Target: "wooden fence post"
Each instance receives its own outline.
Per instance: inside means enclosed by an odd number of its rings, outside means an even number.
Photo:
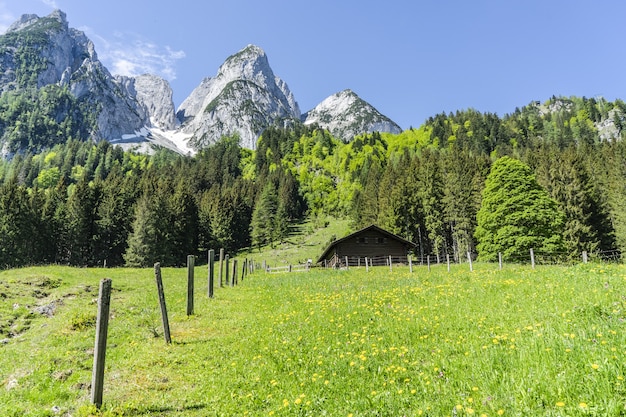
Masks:
[[[390,272],[392,272],[392,257],[393,256],[389,255],[389,262]]]
[[[349,268],[349,263],[348,256],[345,256],[346,268],[347,271]]]
[[[582,254],[583,263],[585,264],[588,263],[588,255],[587,251],[583,251]]]
[[[194,255],[188,255],[187,260],[187,308],[186,313],[187,311],[187,316],[193,315],[194,307],[194,283],[195,279],[194,278],[195,259]]]
[[[237,259],[233,259],[232,264],[232,286],[234,286],[238,285],[238,278],[237,273],[238,261]]]
[[[502,270],[503,265],[502,258],[502,253],[500,252],[498,252],[499,265],[499,269]]]
[[[224,258],[225,270],[225,285],[229,285],[232,286],[232,284],[229,278],[230,271],[229,270],[230,263],[229,262],[229,256],[227,253]]]
[[[447,270],[449,273],[450,271],[450,258],[449,254],[446,254]]]
[[[171,340],[169,324],[166,305],[164,292],[163,287],[160,267],[160,263],[155,263],[154,267],[158,293],[161,311],[162,315],[162,319],[164,331],[164,335],[166,343],[171,343]]]
[[[92,381],[91,402],[98,408],[102,406],[103,398],[104,374],[109,315],[110,307],[111,279],[103,279],[100,283],[99,292],[94,354]]]
[[[533,248],[530,249],[531,265],[534,270],[535,266],[535,261],[534,252]]]
[[[471,273],[473,270],[473,266],[472,261],[471,254],[468,250],[467,255],[469,263],[470,271]]]
[[[213,299],[214,295],[214,264],[215,252],[212,248],[208,253],[208,297]]]
[[[411,274],[413,271],[412,262],[412,258],[410,254],[406,257],[408,257],[408,260],[410,272]]]
[[[218,281],[219,287],[223,286],[223,274],[224,254],[224,250],[225,249],[221,248],[219,254],[219,266]]]
[[[365,260],[366,272],[369,272],[369,264],[368,257],[365,257]]]
[[[427,255],[427,265],[429,273],[431,271],[430,264],[430,255]]]

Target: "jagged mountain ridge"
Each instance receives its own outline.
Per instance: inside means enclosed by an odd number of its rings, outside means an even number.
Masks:
[[[192,153],[218,140],[224,135],[238,134],[244,147],[254,149],[259,135],[268,125],[287,125],[296,120],[309,124],[314,123],[346,141],[359,134],[375,131],[400,133],[400,127],[350,90],[345,90],[330,96],[310,111],[301,114],[297,101],[285,82],[273,73],[264,50],[254,45],[249,45],[226,59],[215,76],[205,78],[181,105],[175,110],[170,83],[159,77],[147,74],[135,77],[113,76],[99,60],[93,44],[83,32],[69,27],[65,14],[58,9],[48,16],[25,15],[11,26],[4,35],[0,35],[0,93],[12,93],[55,86],[71,93],[74,102],[59,105],[52,117],[56,123],[75,118],[80,128],[72,130],[80,139],[107,140],[127,148],[131,147],[149,151],[153,143],[185,154]],[[625,121],[622,111],[611,110],[602,120],[593,120],[600,140],[618,139]],[[0,156],[10,155],[38,137],[28,137],[12,144],[7,140],[8,130],[5,121],[0,120]],[[538,114],[559,112],[561,107],[542,109]]]
[[[266,127],[280,123],[291,123],[302,118],[297,101],[285,82],[273,73],[264,51],[256,45],[249,45],[226,59],[215,76],[205,78],[175,111],[169,82],[159,77],[147,74],[134,77],[113,76],[99,60],[93,44],[83,32],[69,27],[65,13],[57,10],[45,17],[30,14],[24,15],[0,37],[0,92],[17,91],[54,85],[68,88],[79,105],[82,118],[89,122],[86,131],[89,138],[94,141],[107,140],[127,148],[141,146],[147,151],[151,142],[185,153],[193,152],[218,140],[224,135],[238,134],[244,147],[253,149],[260,134]],[[29,69],[28,74],[19,69],[24,66],[16,52],[26,50],[39,61],[37,65],[26,65]],[[356,126],[346,130],[350,136],[339,136],[349,141],[354,133],[364,133],[370,130]],[[320,120],[318,124],[324,128],[333,126]],[[72,116],[68,113],[56,115],[58,119]],[[345,119],[346,115],[337,113]]]
[[[4,92],[55,85],[68,88],[84,113],[91,112],[96,115],[88,129],[91,137],[96,141],[118,137],[127,132],[144,127],[149,116],[146,109],[138,104],[123,85],[119,84],[99,60],[93,44],[83,32],[69,28],[65,13],[57,9],[47,17],[40,18],[35,15],[24,15],[20,20],[13,24],[1,38],[0,63],[0,91]],[[35,62],[25,62],[23,56],[34,56]]]

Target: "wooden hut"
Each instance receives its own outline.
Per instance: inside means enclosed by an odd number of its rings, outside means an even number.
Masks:
[[[387,263],[390,257],[401,260],[406,263],[407,256],[410,250],[416,247],[416,244],[383,229],[375,225],[371,225],[367,227],[332,242],[325,250],[316,262],[322,266],[335,267],[364,264],[366,258],[372,261],[376,264],[382,264]]]

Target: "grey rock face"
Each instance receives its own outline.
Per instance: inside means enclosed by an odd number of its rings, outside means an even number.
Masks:
[[[67,86],[72,94],[95,119],[92,134],[92,140],[109,140],[140,129],[149,121],[146,111],[133,96],[124,93],[124,89],[111,75],[98,59],[93,43],[80,31],[69,28],[65,13],[57,10],[42,19],[35,15],[24,15],[19,21],[12,25],[2,39],[7,45],[0,55],[0,87],[2,91],[17,90],[23,87],[17,76],[18,59],[15,54],[19,49],[31,49],[38,61],[36,71],[37,88],[52,84]],[[37,43],[27,42],[29,36],[41,40]]]
[[[158,76],[149,74],[145,74],[135,77],[125,77],[119,76],[115,78],[119,83],[124,85],[129,95],[136,98],[139,103],[145,110],[149,116],[149,127],[156,127],[163,130],[172,130],[176,128],[175,109],[173,101],[173,92],[168,81]]]
[[[350,141],[357,135],[365,133],[370,133],[375,131],[393,133],[401,133],[402,129],[390,119],[379,112],[372,106],[360,98],[355,93],[350,90],[345,90],[327,98],[313,109],[302,116],[302,119],[305,124],[310,124],[317,123],[319,126],[329,130],[335,136],[341,138],[345,141]]]
[[[297,102],[284,81],[273,74],[263,49],[250,45],[226,60],[214,78],[206,78],[202,82],[181,105],[176,113],[184,132],[194,135],[190,143],[197,149],[218,141],[223,135],[239,134],[241,147],[254,149],[258,137],[264,128],[281,119],[300,119],[300,112]]]

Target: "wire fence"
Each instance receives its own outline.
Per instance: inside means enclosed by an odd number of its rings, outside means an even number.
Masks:
[[[311,261],[304,263],[271,267],[263,266],[266,273],[300,272],[315,269],[336,269],[365,268],[386,266],[393,270],[393,266],[409,266],[409,268],[424,266],[428,267],[440,265],[446,265],[449,271],[452,264],[469,264],[470,269],[473,269],[473,263],[480,259],[476,253],[468,252],[465,257],[436,254],[429,254],[421,256],[408,255],[404,256],[395,255],[366,257],[360,256],[333,256],[314,265]],[[585,251],[579,254],[575,254],[563,252],[537,252],[530,248],[528,255],[504,256],[499,252],[497,259],[488,259],[487,262],[496,262],[501,269],[504,264],[514,264],[518,265],[529,264],[533,267],[537,265],[571,265],[591,262],[622,263],[623,259],[621,251],[617,249],[602,251],[589,252]]]

